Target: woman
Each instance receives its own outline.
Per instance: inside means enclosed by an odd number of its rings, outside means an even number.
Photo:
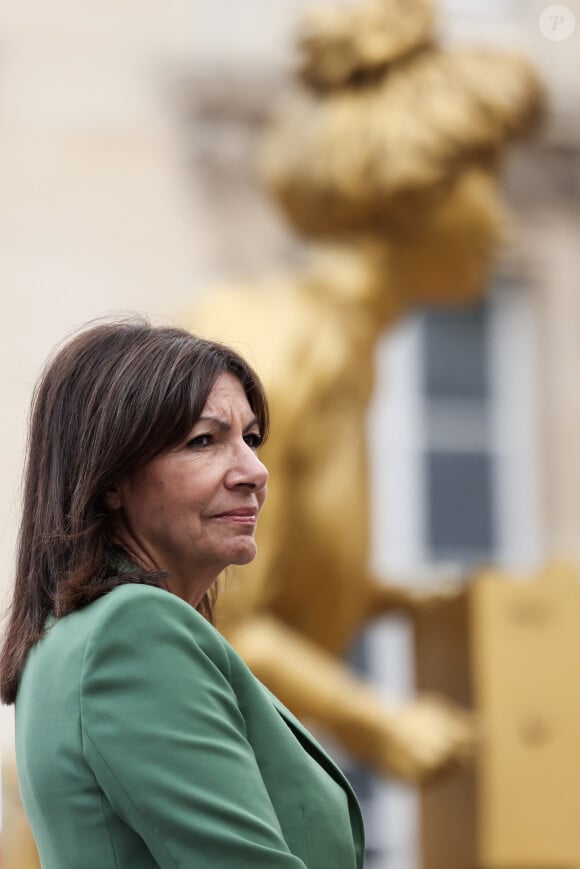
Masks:
[[[256,869],[361,869],[364,836],[358,805],[344,777],[298,721],[264,688],[210,623],[216,577],[229,565],[250,562],[255,554],[254,529],[266,492],[267,472],[255,453],[267,431],[267,405],[261,384],[244,360],[231,350],[178,329],[126,322],[93,326],[70,341],[48,365],[34,397],[15,590],[2,656],[2,700],[16,703],[16,752],[23,800],[45,869],[178,867]]]

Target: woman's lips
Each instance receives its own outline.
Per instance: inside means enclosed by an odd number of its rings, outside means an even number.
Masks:
[[[251,525],[255,525],[257,521],[257,510],[253,508],[241,508],[217,514],[213,517],[218,520],[240,524]]]

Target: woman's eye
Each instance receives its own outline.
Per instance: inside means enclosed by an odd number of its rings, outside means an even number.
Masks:
[[[262,443],[262,436],[258,433],[250,433],[244,437],[245,442],[253,449],[257,449]]]
[[[201,434],[190,439],[187,443],[187,447],[205,447],[210,446],[213,441],[212,435],[208,434]]]

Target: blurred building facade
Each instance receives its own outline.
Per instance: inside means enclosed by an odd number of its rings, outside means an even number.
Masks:
[[[103,3],[89,20],[66,0],[57,0],[45,20],[31,3],[11,12],[4,30],[7,54],[0,97],[0,143],[5,165],[0,210],[0,249],[6,308],[3,341],[5,388],[4,476],[1,587],[9,588],[26,409],[33,381],[53,343],[81,322],[111,310],[130,309],[177,320],[193,293],[229,278],[245,277],[292,265],[300,247],[260,191],[253,160],[261,124],[289,76],[292,65],[292,32],[304,0],[217,0],[189,4],[175,0],[154,13],[133,2]],[[517,46],[535,61],[546,82],[552,107],[545,130],[533,143],[519,148],[505,168],[505,186],[516,220],[510,243],[500,257],[485,302],[467,311],[421,312],[383,342],[378,355],[378,386],[368,422],[373,484],[374,562],[379,572],[428,583],[434,571],[468,574],[486,562],[531,570],[553,555],[580,560],[580,465],[575,457],[580,437],[580,301],[577,284],[580,273],[580,77],[577,66],[580,26],[579,0],[565,4],[578,20],[578,29],[565,41],[553,41],[540,31],[538,20],[547,4],[533,0],[441,0],[441,30],[447,39]],[[415,869],[416,805],[411,790],[368,779],[364,787],[373,869]],[[410,627],[396,619],[371,631],[363,644],[363,663],[390,697],[413,692]],[[2,747],[10,751],[10,715],[2,714]]]

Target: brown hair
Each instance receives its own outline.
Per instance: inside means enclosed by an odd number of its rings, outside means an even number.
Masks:
[[[110,553],[110,515],[104,503],[104,493],[128,473],[184,439],[198,419],[218,376],[226,370],[238,377],[265,438],[268,422],[267,402],[262,385],[251,367],[229,347],[194,336],[180,328],[151,326],[145,319],[96,324],[72,338],[48,363],[37,386],[32,404],[14,592],[1,656],[0,698],[5,704],[14,702],[27,651],[41,637],[48,615],[60,617],[82,607],[121,584],[129,582],[163,585],[168,573],[139,570],[121,571]],[[197,608],[211,621],[215,591],[209,590]]]

